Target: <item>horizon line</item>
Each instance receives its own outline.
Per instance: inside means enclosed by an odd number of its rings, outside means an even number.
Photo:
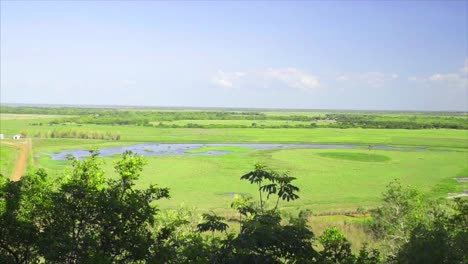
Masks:
[[[287,108],[277,107],[247,107],[225,106],[153,106],[149,105],[115,104],[68,104],[46,103],[10,103],[0,102],[0,106],[25,107],[46,107],[57,108],[61,107],[68,108],[84,108],[107,109],[135,109],[170,109],[179,110],[183,109],[194,110],[206,109],[208,110],[212,109],[227,110],[255,110],[272,111],[276,110],[289,111],[306,111],[304,112],[320,111],[324,112],[329,111],[350,111],[357,112],[361,111],[366,112],[425,112],[458,113],[468,113],[468,110],[429,110],[407,109],[351,109],[329,108],[293,108],[285,107]]]

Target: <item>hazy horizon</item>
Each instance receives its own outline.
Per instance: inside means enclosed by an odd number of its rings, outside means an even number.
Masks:
[[[361,111],[364,112],[425,112],[468,113],[468,110],[427,110],[395,109],[342,109],[336,108],[332,109],[318,108],[284,108],[264,107],[266,108],[258,107],[240,107],[232,106],[234,107],[222,106],[193,106],[187,105],[183,106],[157,105],[128,105],[106,104],[70,104],[26,103],[18,103],[2,102],[0,105],[12,107],[32,107],[71,108],[87,108],[106,109],[104,108],[113,109],[143,109],[156,110],[160,109],[177,110],[229,110],[248,110],[271,111],[276,111],[278,110],[290,112],[299,111],[314,112],[331,111],[342,112],[346,111],[357,112]]]
[[[37,104],[164,107],[235,108],[334,110],[419,111],[468,111],[468,1],[368,2],[165,2],[134,1],[130,2],[110,2],[1,1],[0,48],[0,104]]]

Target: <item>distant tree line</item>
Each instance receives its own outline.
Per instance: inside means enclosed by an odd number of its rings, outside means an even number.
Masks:
[[[236,123],[230,124],[201,124],[193,122],[195,123],[180,124],[168,123],[159,122],[158,124],[152,124],[153,127],[166,128],[202,128],[206,129],[213,128],[314,128],[319,127],[314,123],[308,124],[259,124],[254,122],[249,125],[239,124],[234,124]]]
[[[51,124],[71,123],[84,124],[113,125],[128,125],[185,128],[297,128],[315,128],[319,127],[338,128],[363,128],[386,129],[468,129],[468,120],[464,117],[450,117],[444,116],[436,117],[414,116],[410,118],[405,116],[399,116],[397,117],[389,116],[351,114],[329,114],[314,117],[308,116],[271,116],[263,114],[218,112],[153,112],[149,113],[120,111],[113,113],[105,113],[83,116],[58,119],[51,121]],[[197,120],[244,120],[261,121],[274,120],[311,122],[308,124],[273,124],[259,125],[253,121],[251,126],[233,123],[219,124],[203,124],[197,123]],[[176,120],[193,120],[193,123],[183,124],[165,124],[164,122],[178,121]],[[151,124],[158,120],[159,124]]]
[[[356,114],[327,114],[323,117],[315,117],[314,120],[334,120],[335,122],[328,125],[329,127],[344,128],[366,128],[389,129],[437,129],[441,128],[452,129],[468,129],[468,118],[463,116],[462,117],[448,116],[410,116],[402,115],[396,116]]]
[[[19,114],[29,114],[52,115],[88,115],[96,113],[98,111],[110,111],[107,109],[85,108],[71,107],[56,107],[22,106],[6,106],[2,105],[0,108],[0,113]],[[110,110],[111,112],[115,110]]]
[[[113,140],[120,140],[120,134],[116,132],[108,132],[110,131],[105,132],[85,130],[65,129],[52,129],[54,130],[42,131],[36,132],[33,136],[37,138],[67,138],[88,139],[92,139]]]
[[[353,112],[345,113],[319,113],[307,115],[288,114],[280,115],[270,115],[263,112],[243,111],[164,111],[109,109],[86,108],[50,107],[20,107],[0,106],[0,113],[69,115],[73,116],[51,120],[50,125],[73,123],[78,124],[117,125],[155,126],[164,127],[175,127],[217,128],[221,127],[234,128],[257,128],[262,126],[251,126],[235,124],[217,124],[209,125],[197,123],[196,120],[245,120],[259,121],[274,120],[307,122],[309,125],[299,124],[275,125],[269,124],[262,127],[277,128],[314,128],[318,127],[341,128],[409,129],[468,129],[468,116],[462,113],[420,113],[416,114],[406,113],[357,113]],[[168,125],[163,123],[179,120],[192,120],[195,121],[185,125],[172,124]],[[160,122],[160,124],[153,125],[154,122]]]
[[[107,180],[96,151],[91,156],[81,161],[72,158],[72,170],[58,180],[53,181],[44,170],[40,169],[16,182],[0,177],[0,263],[244,263],[338,263],[361,264],[386,263],[448,263],[459,264],[468,262],[466,246],[468,241],[468,203],[466,199],[433,203],[427,200],[416,190],[403,186],[398,182],[391,182],[383,196],[383,204],[373,211],[374,224],[372,230],[382,241],[382,248],[371,248],[365,245],[356,253],[352,252],[350,242],[337,228],[331,227],[317,237],[307,224],[307,218],[301,213],[296,217],[285,218],[279,209],[283,203],[299,199],[299,188],[294,185],[295,178],[288,174],[274,171],[260,164],[240,178],[255,186],[258,191],[258,198],[237,195],[231,206],[238,214],[239,231],[229,231],[229,224],[224,218],[213,213],[203,213],[201,221],[193,221],[193,210],[160,210],[156,205],[157,200],[170,198],[169,189],[155,185],[140,189],[135,188],[145,163],[142,158],[127,151],[114,167],[119,177]]]

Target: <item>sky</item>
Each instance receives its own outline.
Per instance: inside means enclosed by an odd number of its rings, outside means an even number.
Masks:
[[[258,2],[208,1],[202,2],[116,1],[0,1],[0,103],[170,106],[328,109],[463,111],[468,111],[468,1],[338,1]]]

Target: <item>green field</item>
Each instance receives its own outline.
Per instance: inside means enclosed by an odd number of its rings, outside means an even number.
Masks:
[[[13,170],[18,152],[18,148],[11,146],[3,144],[0,144],[0,174],[7,176],[10,176],[13,171]]]
[[[468,147],[468,132],[465,130],[443,129],[412,130],[402,129],[369,129],[353,128],[347,129],[325,128],[310,129],[304,128],[253,128],[249,129],[239,128],[213,128],[209,129],[197,128],[163,128],[128,125],[128,126],[105,125],[85,124],[51,125],[46,122],[52,119],[43,119],[35,120],[22,119],[18,120],[2,120],[2,133],[11,135],[22,132],[33,136],[41,131],[66,130],[77,130],[105,132],[110,131],[121,134],[121,141],[134,142],[164,142],[177,143],[188,142],[211,143],[256,143],[260,142],[269,143],[344,143],[368,145],[369,144],[376,145],[411,146],[433,148],[451,148],[466,151]],[[43,122],[42,126],[32,124]]]
[[[209,147],[188,151],[192,154],[218,150],[230,152],[225,156],[167,156],[147,157],[147,165],[137,186],[145,186],[154,183],[171,188],[172,199],[160,202],[160,206],[168,208],[176,207],[183,203],[204,210],[227,211],[235,193],[254,194],[256,189],[246,182],[240,181],[240,176],[252,169],[255,162],[262,162],[279,171],[288,171],[297,178],[301,199],[284,205],[293,210],[309,208],[315,212],[342,212],[354,210],[358,207],[373,208],[379,203],[381,193],[390,181],[397,178],[422,190],[434,197],[446,197],[448,193],[459,192],[468,186],[456,182],[453,178],[467,176],[468,152],[468,134],[467,130],[443,129],[409,130],[405,129],[319,128],[311,129],[301,128],[163,128],[148,126],[126,125],[70,124],[49,124],[58,116],[14,116],[1,114],[1,132],[7,135],[22,133],[32,137],[34,166],[46,168],[53,177],[62,177],[69,161],[54,161],[46,154],[71,149],[92,149],[141,143],[288,143],[355,144],[362,147],[355,149],[310,149],[254,150],[242,147]],[[99,140],[68,138],[33,138],[37,133],[50,130],[78,130],[82,131],[117,132],[121,135],[120,140]],[[213,124],[235,123],[249,125],[253,122],[275,124],[301,121],[267,120],[177,120],[178,124],[194,122]],[[368,145],[382,145],[427,148],[429,151],[368,150]],[[1,172],[10,172],[12,158],[15,154],[11,148],[2,148]],[[117,157],[104,158],[106,171],[111,175],[115,175],[112,166]],[[267,114],[287,116],[289,112],[272,112]]]
[[[378,204],[381,193],[389,182],[395,178],[428,192],[431,196],[444,197],[450,192],[460,192],[465,187],[451,178],[462,176],[466,171],[467,152],[400,151],[372,150],[370,155],[365,149],[345,150],[291,149],[285,150],[265,150],[252,152],[247,148],[208,147],[200,151],[221,150],[233,151],[226,156],[167,156],[146,158],[148,163],[139,182],[139,186],[146,186],[153,183],[171,188],[172,199],[159,203],[164,207],[176,207],[183,203],[203,209],[213,209],[222,211],[228,208],[235,193],[255,195],[255,189],[247,183],[239,180],[240,176],[252,169],[255,162],[263,162],[280,171],[288,171],[298,179],[296,184],[301,187],[300,200],[286,204],[290,208],[311,209],[316,212],[341,212],[353,210],[360,206],[370,208]],[[49,156],[42,155],[37,165],[48,169],[59,177],[67,161],[50,161]],[[105,158],[105,169],[113,176],[112,166],[116,158]]]
[[[382,162],[391,161],[390,157],[384,155],[372,153],[368,152],[369,153],[361,153],[339,152],[327,152],[319,153],[319,156],[327,158],[331,158],[345,160],[353,161],[372,162]]]

